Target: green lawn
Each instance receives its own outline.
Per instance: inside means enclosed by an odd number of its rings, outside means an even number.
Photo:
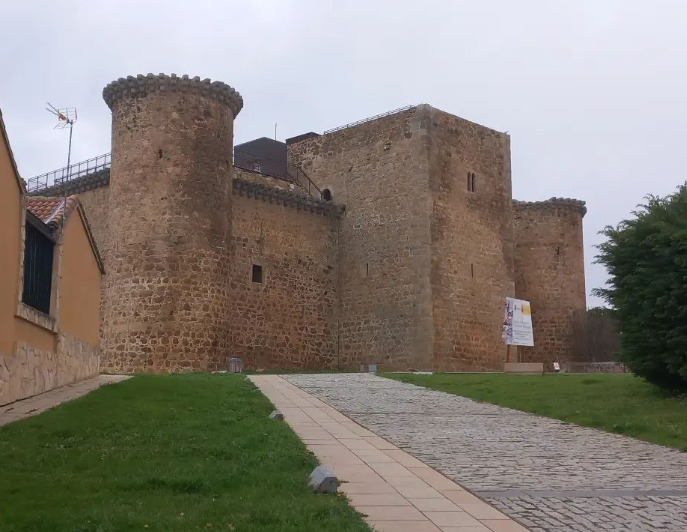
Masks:
[[[318,531],[326,530],[370,532],[368,527],[342,496],[313,495],[307,488],[307,477],[317,463],[285,423],[267,419],[273,407],[242,375],[174,375],[170,376],[141,376],[97,391],[42,414],[0,428],[0,530],[4,532],[26,531],[57,532],[151,531]]]
[[[667,397],[656,388],[642,380],[629,374],[556,374],[531,376],[495,374],[448,374],[418,375],[385,373],[384,376],[430,388],[590,427],[596,428],[687,451],[687,399]]]

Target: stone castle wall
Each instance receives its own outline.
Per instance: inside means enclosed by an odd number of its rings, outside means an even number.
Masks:
[[[304,197],[298,187],[290,183],[254,172],[234,168],[234,180],[255,185],[260,189],[233,186],[231,215],[230,268],[227,280],[232,306],[225,316],[230,354],[241,358],[245,367],[255,369],[274,367],[287,368],[336,368],[341,362],[338,353],[337,289],[338,277],[338,254],[337,241],[340,212],[327,204]],[[110,191],[108,185],[79,194],[105,263],[106,275],[102,278],[104,288],[108,269],[107,251],[113,243],[107,225]],[[252,283],[252,268],[254,264],[263,267],[263,284]],[[174,364],[168,369],[176,371],[184,369],[185,364]],[[306,208],[306,204],[315,203],[319,208]]]
[[[232,306],[226,317],[229,324],[232,355],[241,358],[245,366],[254,369],[279,367],[284,369],[307,368],[338,368],[339,361],[337,355],[337,321],[338,273],[337,238],[339,219],[335,216],[300,210],[296,206],[279,204],[267,198],[236,194],[233,198],[232,266],[230,279]],[[253,282],[252,273],[253,265],[259,266],[262,273],[262,283]]]
[[[110,245],[109,238],[108,224],[109,206],[109,183],[104,183],[102,186],[79,193],[79,198],[86,214],[88,223],[99,251],[104,262]]]
[[[113,148],[109,192],[108,231],[112,239],[106,253],[102,343],[104,368],[109,371],[146,371],[213,370],[224,368],[231,353],[228,342],[228,319],[233,307],[227,280],[230,275],[231,196],[233,121],[242,104],[240,96],[227,85],[165,76],[142,77],[116,81],[104,89],[104,97],[113,113],[112,140]]]
[[[360,363],[377,363],[388,369],[432,368],[432,312],[429,276],[431,257],[429,216],[430,192],[427,178],[429,145],[427,109],[423,106],[324,135],[304,139],[288,145],[289,162],[300,165],[321,189],[329,189],[335,201],[346,205],[339,238],[340,298],[341,311],[340,352],[346,369],[357,369]]]
[[[563,362],[579,358],[575,350],[575,333],[577,320],[583,319],[586,308],[582,222],[586,209],[581,201],[555,198],[547,201],[535,202],[513,202],[515,249],[515,281],[516,297],[530,301],[532,305],[532,315],[535,347],[519,347],[520,355],[525,362],[544,362],[548,368],[553,361]]]
[[[104,261],[102,331],[106,371],[171,371],[223,369],[229,356],[239,356],[248,368],[321,368],[358,369],[361,363],[379,363],[383,369],[500,370],[506,352],[500,337],[504,297],[514,295],[533,302],[536,347],[525,351],[525,360],[561,360],[572,356],[574,315],[585,306],[581,232],[582,202],[543,202],[532,204],[511,201],[509,136],[423,105],[322,135],[308,134],[288,144],[289,163],[299,165],[320,188],[331,191],[333,202],[310,198],[295,184],[231,166],[233,107],[201,83],[197,89],[161,87],[155,76],[126,82],[135,89],[105,94],[113,109],[113,160],[110,178],[84,188],[81,198]],[[253,265],[262,269],[262,282],[252,282]],[[474,175],[474,190],[467,190],[468,174]]]
[[[260,172],[249,170],[234,166],[233,173],[234,178],[249,182],[258,184],[286,191],[297,193],[301,192],[299,188],[295,184],[270,176],[262,174]]]
[[[621,362],[610,361],[612,362],[568,362],[561,365],[561,370],[567,373],[629,373],[627,367]]]
[[[431,124],[430,173],[432,196],[431,230],[432,234],[432,283],[434,330],[434,369],[455,371],[468,370],[502,370],[505,357],[505,347],[501,338],[504,298],[514,294],[513,263],[513,231],[511,205],[510,139],[507,135],[432,108],[430,115]]]

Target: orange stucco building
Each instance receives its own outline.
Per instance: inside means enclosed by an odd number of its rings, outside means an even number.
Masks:
[[[99,332],[100,284],[103,267],[82,207],[76,196],[43,198],[26,196],[23,182],[19,176],[0,112],[0,272],[0,405],[5,404],[96,375],[99,371]]]

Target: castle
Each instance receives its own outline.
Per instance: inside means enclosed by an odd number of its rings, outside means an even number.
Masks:
[[[525,203],[511,199],[510,136],[425,105],[412,106],[320,134],[308,133],[281,143],[265,138],[233,148],[233,124],[244,103],[241,96],[227,84],[194,78],[150,74],[113,81],[102,92],[112,112],[112,165],[38,191],[41,196],[78,193],[103,260],[101,340],[101,369],[119,372],[157,372],[225,370],[229,357],[239,357],[247,368],[304,368],[359,369],[361,364],[377,363],[382,369],[456,370],[502,370],[506,350],[501,338],[504,299],[508,296],[532,301],[535,347],[519,349],[522,361],[568,360],[574,356],[575,321],[586,308],[582,232],[585,203],[567,198]]]

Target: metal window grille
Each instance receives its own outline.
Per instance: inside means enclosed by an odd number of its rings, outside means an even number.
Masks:
[[[22,302],[46,314],[50,313],[54,244],[50,239],[28,222],[26,228],[24,259],[24,270]]]

